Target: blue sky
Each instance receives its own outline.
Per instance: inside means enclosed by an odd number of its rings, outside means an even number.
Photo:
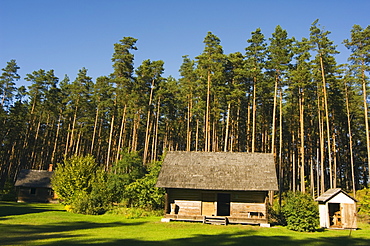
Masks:
[[[287,30],[288,35],[298,38],[309,37],[309,29],[313,21],[319,19],[320,25],[331,32],[330,39],[334,41],[341,53],[336,56],[338,63],[345,63],[349,53],[342,43],[344,39],[350,38],[350,31],[355,23],[364,28],[370,24],[370,0],[354,0],[350,1],[338,0],[275,0],[255,1],[249,0],[104,0],[66,0],[62,1],[52,0],[0,0],[0,67],[4,68],[10,59],[15,59],[20,67],[19,74],[23,77],[17,85],[30,85],[23,80],[26,74],[41,69],[47,70],[54,69],[55,74],[62,80],[67,73],[71,80],[75,79],[79,69],[86,66],[89,75],[95,79],[100,76],[109,75],[112,71],[112,63],[113,45],[123,37],[130,36],[138,39],[135,55],[135,67],[139,66],[144,59],[165,61],[165,76],[179,77],[178,70],[182,62],[182,55],[188,55],[191,59],[203,52],[204,47],[203,40],[209,30],[219,37],[226,54],[238,51],[243,53],[251,32],[260,27],[267,40],[278,25]]]

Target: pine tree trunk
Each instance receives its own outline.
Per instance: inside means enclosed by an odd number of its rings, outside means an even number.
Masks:
[[[332,175],[332,155],[331,148],[330,131],[329,118],[328,103],[326,87],[326,83],[324,67],[323,60],[321,54],[320,55],[320,61],[321,71],[323,90],[324,98],[325,116],[326,124],[327,142],[327,146],[329,161],[328,166],[329,164],[330,180],[330,188],[333,188]]]
[[[272,131],[271,148],[271,153],[274,153],[274,155],[276,154],[275,147],[275,143],[276,125],[276,117],[277,99],[278,79],[278,74],[275,79],[274,93],[273,106],[272,126]]]
[[[119,160],[122,143],[122,138],[125,126],[126,120],[126,111],[127,105],[125,104],[122,115],[122,119],[121,122],[119,138],[118,142],[118,146],[116,158],[116,162],[120,161]]]
[[[292,132],[292,143],[294,147],[292,149],[292,191],[295,192],[297,188],[296,179],[297,175],[296,166],[295,147],[295,132]]]
[[[283,117],[282,106],[282,90],[280,87],[279,94],[279,166],[280,172],[279,170],[280,179],[279,177],[280,194],[282,194],[283,190],[283,159],[282,155],[283,137]]]
[[[211,80],[211,76],[210,71],[208,71],[207,80],[207,88],[206,105],[205,124],[205,146],[204,150],[207,152],[208,151],[210,151],[210,94]]]
[[[224,152],[227,152],[228,147],[229,131],[230,113],[230,109],[231,105],[232,104],[228,103],[226,123],[225,131],[224,148]]]
[[[305,157],[304,140],[305,136],[304,131],[304,94],[303,90],[299,89],[301,93],[300,94],[299,100],[300,116],[300,140],[301,144],[300,148],[301,166],[302,166],[301,173],[301,191],[304,192],[305,192]]]
[[[61,120],[62,115],[60,112],[57,125],[57,129],[54,143],[51,159],[51,164],[55,164],[54,161],[55,163],[55,158],[58,142],[59,134],[60,130]]]
[[[319,195],[323,194],[325,191],[325,177],[324,166],[325,154],[324,143],[323,120],[321,116],[320,107],[320,102],[318,102],[319,107],[318,108],[319,122],[319,126],[320,144],[320,169],[321,173],[320,178],[320,193]],[[320,100],[318,97],[318,101]]]
[[[159,124],[160,112],[160,104],[161,98],[159,97],[157,105],[157,113],[156,118],[155,129],[153,141],[152,147],[153,145],[152,156],[152,161],[156,161],[157,157],[157,153],[158,137]]]
[[[347,87],[345,84],[346,107],[347,117],[348,128],[349,144],[350,156],[351,172],[351,176],[353,196],[356,197],[356,187],[355,183],[354,166],[353,147],[352,135],[351,124],[351,119],[349,107],[349,100]]]
[[[253,153],[255,152],[255,148],[256,128],[256,77],[254,77],[253,80],[253,91],[252,108],[252,140],[251,152]]]
[[[187,138],[186,151],[190,151],[191,149],[191,140],[192,132],[191,128],[192,116],[192,95],[189,95],[188,103],[187,122]]]
[[[368,170],[369,173],[368,176],[368,184],[370,184],[370,140],[369,129],[368,114],[367,97],[367,93],[365,76],[365,72],[366,71],[362,70],[362,90],[363,94],[364,110],[364,116],[366,135],[367,150]]]
[[[94,149],[95,140],[97,125],[99,113],[99,106],[97,106],[96,111],[95,119],[94,124],[93,134],[91,144],[90,154],[92,154]]]
[[[110,158],[111,151],[112,145],[113,132],[115,116],[113,112],[111,120],[110,132],[109,136],[108,147],[106,161],[106,166],[105,168],[107,172],[109,170]]]
[[[151,86],[150,96],[148,104],[147,120],[146,127],[145,139],[144,148],[143,161],[143,165],[145,165],[147,161],[149,144],[150,134],[150,127],[149,129],[151,114],[151,108],[153,96],[154,84],[155,80],[153,78]]]

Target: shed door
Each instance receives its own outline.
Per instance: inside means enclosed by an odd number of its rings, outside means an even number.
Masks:
[[[356,208],[356,204],[350,204],[345,203],[341,204],[342,223],[342,227],[345,228],[357,228],[357,221]]]
[[[202,215],[205,216],[214,216],[215,214],[215,193],[202,193]]]
[[[226,193],[218,193],[217,196],[217,215],[220,216],[230,216],[230,194]]]

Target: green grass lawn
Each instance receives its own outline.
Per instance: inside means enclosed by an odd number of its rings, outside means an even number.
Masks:
[[[74,214],[64,211],[62,205],[56,204],[31,204],[4,202],[0,202],[0,245],[124,245],[217,245],[325,245],[370,245],[370,223],[359,223],[361,229],[353,231],[345,230],[325,230],[321,232],[309,233],[294,232],[279,226],[268,228],[262,228],[258,226],[242,225],[230,225],[226,226],[208,225],[200,223],[173,222],[167,223],[160,222],[161,217],[155,217],[136,219],[127,219],[122,216],[110,215],[91,216]]]

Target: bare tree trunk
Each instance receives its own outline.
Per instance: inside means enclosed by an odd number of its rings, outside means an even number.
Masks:
[[[295,192],[297,188],[296,181],[297,174],[296,165],[295,148],[295,132],[292,132],[292,143],[294,147],[292,149],[292,191]]]
[[[76,122],[77,114],[78,106],[76,106],[73,119],[72,127],[70,137],[69,145],[69,149],[71,149],[74,143],[74,134]]]
[[[196,151],[198,151],[199,139],[199,119],[197,119],[196,122],[196,138],[195,145],[196,143],[195,150]]]
[[[323,91],[324,96],[325,116],[326,123],[327,139],[327,148],[329,160],[330,181],[330,188],[333,188],[332,177],[332,155],[331,148],[330,131],[329,118],[328,103],[326,87],[326,83],[324,67],[323,60],[321,54],[320,55],[320,62],[322,79]]]
[[[303,90],[299,89],[301,93],[300,94],[299,100],[300,116],[300,140],[301,144],[300,148],[301,166],[302,166],[301,173],[301,190],[304,194],[305,192],[305,157],[304,140],[305,136],[304,129],[304,94]]]
[[[31,163],[32,167],[34,167],[36,158],[36,146],[38,145],[37,140],[38,142],[39,133],[41,122],[41,117],[42,117],[40,114],[40,118],[37,125],[36,133],[34,141],[35,141],[34,144],[33,149],[31,155]],[[39,168],[40,169],[41,169],[40,165]]]
[[[205,146],[204,150],[206,151],[210,151],[210,95],[211,79],[211,75],[209,71],[208,70],[207,83],[207,93],[206,106],[205,125]]]
[[[158,136],[159,123],[160,113],[160,104],[161,98],[159,97],[157,105],[157,113],[156,118],[155,129],[153,141],[152,147],[153,145],[152,155],[152,159],[150,160],[155,161],[157,158],[157,154]]]
[[[94,124],[94,126],[92,139],[90,153],[91,155],[93,152],[95,141],[96,132],[99,113],[99,106],[97,106],[96,110],[96,114]]]
[[[362,88],[364,107],[364,117],[366,133],[367,150],[368,170],[369,171],[368,178],[368,184],[370,184],[370,141],[369,128],[368,115],[367,96],[366,81],[365,76],[365,72],[366,71],[362,70]]]
[[[68,127],[66,141],[65,150],[64,157],[66,158],[69,152],[69,148],[70,134],[70,124],[68,124]]]
[[[324,159],[325,154],[324,145],[324,140],[323,123],[324,125],[323,120],[321,116],[320,107],[321,106],[319,106],[318,111],[319,119],[319,125],[320,143],[320,165],[321,177],[320,188],[320,193],[319,195],[323,194],[325,191],[325,178],[324,167],[324,163],[325,157]],[[318,105],[321,105],[320,104],[320,102],[318,102]],[[321,100],[318,97],[318,101]]]
[[[122,138],[125,126],[126,120],[126,111],[127,105],[125,104],[122,116],[121,125],[120,127],[120,131],[118,143],[118,148],[116,158],[116,162],[120,161],[119,160],[121,148],[122,142]]]
[[[351,127],[351,120],[349,106],[349,100],[347,86],[345,85],[346,104],[347,118],[348,127],[349,143],[350,156],[351,170],[351,178],[352,184],[353,196],[356,197],[356,187],[355,182],[354,167],[353,148],[352,134]]]
[[[277,97],[278,81],[278,77],[277,75],[275,80],[274,97],[273,108],[272,125],[272,131],[271,148],[271,153],[274,153],[274,155],[276,154],[275,147],[275,143],[276,119],[276,115],[277,101]]]
[[[251,115],[250,117],[251,112],[249,103],[249,99],[248,101],[247,110],[247,115],[246,130],[246,134],[245,138],[246,142],[246,150],[247,152],[251,151],[250,146],[250,125]]]
[[[111,120],[110,132],[109,136],[108,147],[106,161],[106,171],[110,170],[109,169],[110,158],[112,142],[113,132],[115,116],[113,112]]]
[[[254,77],[253,80],[253,91],[252,108],[252,140],[251,152],[254,153],[255,151],[255,146],[256,124],[256,77]]]
[[[134,152],[137,150],[138,133],[139,129],[140,122],[140,118],[141,110],[139,110],[136,114],[134,119],[134,123],[132,133],[132,142],[131,147],[132,145],[131,151]]]
[[[333,188],[336,188],[337,186],[337,166],[336,149],[336,136],[334,132],[333,133],[333,171],[332,169],[333,173]]]
[[[282,114],[283,116],[282,109],[282,90],[280,87],[279,94],[279,170],[280,168],[279,174],[280,176],[279,181],[280,193],[279,191],[280,197],[280,202],[281,200],[281,195],[283,191],[283,161],[282,154],[283,136],[283,119]]]
[[[188,115],[187,124],[187,139],[186,150],[189,151],[191,150],[191,140],[192,132],[191,128],[192,116],[192,95],[189,95],[188,108],[187,117]]]
[[[56,152],[58,141],[60,129],[61,121],[62,114],[60,112],[57,125],[57,129],[54,143],[51,159],[51,164],[54,164]]]
[[[225,133],[224,148],[224,152],[227,152],[228,145],[229,133],[230,112],[230,109],[231,105],[232,104],[228,103],[227,115],[226,122]]]
[[[147,120],[146,127],[145,139],[144,148],[143,161],[143,165],[145,165],[147,161],[149,144],[150,135],[149,124],[150,126],[151,111],[150,107],[152,104],[153,95],[154,85],[155,80],[153,78],[152,80],[151,88],[150,95],[150,96],[148,104]]]

